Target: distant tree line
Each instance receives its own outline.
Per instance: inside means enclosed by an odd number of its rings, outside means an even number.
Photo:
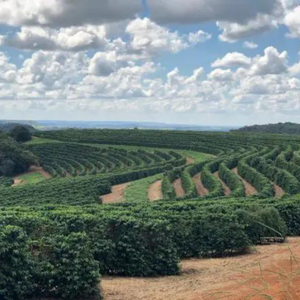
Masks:
[[[233,130],[231,131],[234,132],[240,132],[261,133],[266,133],[287,134],[300,134],[300,124],[288,122],[284,123],[270,124],[263,125],[260,125],[246,126],[239,129]]]

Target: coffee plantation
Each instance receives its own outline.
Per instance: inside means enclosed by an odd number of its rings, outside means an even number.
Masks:
[[[36,132],[34,139],[22,146],[10,141],[18,150],[15,154],[27,159],[23,167],[15,168],[20,173],[26,172],[30,165],[36,165],[47,174],[47,180],[32,184],[15,184],[16,174],[0,174],[0,298],[4,300],[16,300],[36,298],[79,299],[102,299],[100,285],[101,275],[138,277],[180,275],[180,260],[184,258],[203,257],[217,257],[244,252],[249,246],[261,243],[261,238],[295,236],[300,235],[300,137],[293,135],[261,134],[232,132],[226,133],[188,132],[141,130],[65,130]],[[109,194],[112,198],[116,187],[122,191],[121,198],[110,203],[105,200]],[[157,192],[158,200],[152,200],[152,192]],[[0,142],[7,143],[7,137]]]

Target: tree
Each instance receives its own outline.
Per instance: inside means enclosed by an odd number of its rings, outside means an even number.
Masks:
[[[18,125],[10,132],[10,136],[16,140],[18,142],[26,142],[32,139],[32,134],[29,129],[23,126],[19,125]]]

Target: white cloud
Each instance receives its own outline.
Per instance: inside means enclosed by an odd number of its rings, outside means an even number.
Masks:
[[[107,52],[109,53],[97,52],[91,60],[89,68],[89,73],[96,76],[108,76],[113,73],[115,72],[123,66],[121,65],[125,65],[124,62],[118,61],[117,57],[116,52]]]
[[[232,77],[232,73],[230,69],[223,70],[225,69],[215,69],[209,74],[207,75],[208,79],[219,81],[227,81],[232,80],[233,76]]]
[[[279,74],[284,73],[288,70],[287,65],[287,52],[285,51],[281,53],[279,53],[277,49],[273,47],[267,47],[264,52],[264,56],[258,57],[256,61],[253,65],[251,69],[254,75],[255,74],[259,75],[272,74]]]
[[[52,51],[56,50],[69,51],[80,51],[95,48],[103,48],[108,42],[106,35],[105,26],[93,26],[89,25],[89,26],[54,29],[42,27],[22,27],[20,32],[17,32],[14,36],[5,38],[5,44],[12,47],[29,50],[43,50]]]
[[[3,82],[12,82],[15,80],[16,74],[17,69],[16,66],[10,63],[9,62],[9,58],[2,52],[0,52],[0,83]]]
[[[212,35],[205,32],[201,30],[197,31],[199,32],[191,33],[189,33],[188,37],[188,41],[192,44],[196,44],[207,41],[208,40],[212,38]]]
[[[294,10],[290,11],[286,16],[284,20],[284,24],[289,28],[290,32],[289,36],[295,38],[300,38],[300,6],[297,6]]]
[[[100,24],[132,18],[141,10],[142,5],[140,0],[84,0],[86,1],[78,0],[49,0],[45,1],[37,0],[0,0],[0,23],[16,26],[28,25],[33,26],[40,25],[54,27],[61,27],[78,26],[88,24]]]
[[[216,61],[212,63],[212,67],[216,68],[223,67],[230,67],[247,66],[251,64],[251,58],[248,57],[241,53],[235,52],[231,53],[226,54],[223,58],[221,58],[217,59]]]
[[[89,25],[74,27],[55,29],[48,27],[31,27],[25,26],[21,28],[19,32],[5,36],[0,36],[0,44],[25,50],[64,51],[71,51],[75,52],[93,49],[104,51],[116,51],[120,55],[126,56],[133,60],[143,59],[158,55],[164,52],[177,53],[187,48],[206,41],[211,38],[211,35],[201,30],[187,34],[180,35],[177,31],[174,32],[153,22],[147,18],[142,19],[137,18],[131,21],[102,25]],[[129,42],[124,36],[126,33],[129,38]],[[113,40],[114,35],[119,37]]]
[[[173,32],[168,29],[157,24],[147,18],[142,19],[138,18],[129,23],[126,29],[126,33],[130,35],[131,41],[130,45],[133,52],[142,54],[146,56],[154,56],[159,54],[165,52],[177,53],[189,47],[198,43],[203,42],[211,38],[211,35],[200,30],[198,32],[192,33],[188,35],[180,35],[177,31]]]
[[[256,43],[248,41],[245,41],[244,43],[244,47],[250,49],[257,49],[258,47],[258,45]]]
[[[189,75],[183,75],[177,67],[165,76],[159,76],[158,71],[161,66],[150,61],[132,60],[114,49],[103,52],[97,52],[91,59],[86,53],[56,52],[38,51],[24,61],[23,66],[19,67],[13,64],[5,54],[0,54],[0,108],[9,110],[24,107],[25,111],[35,110],[40,111],[58,111],[67,106],[70,112],[90,111],[104,114],[110,111],[115,117],[115,113],[133,112],[149,114],[166,113],[164,114],[198,112],[202,113],[251,112],[262,112],[266,110],[288,113],[295,111],[295,107],[299,107],[300,91],[300,80],[296,76],[300,69],[298,64],[289,65],[286,51],[281,53],[273,47],[268,47],[261,56],[249,57],[245,56],[241,53],[229,53],[215,62],[216,68],[208,73],[201,67],[197,68]],[[2,105],[4,101],[11,104]]]
[[[22,85],[28,85],[33,91],[40,83],[40,87],[45,89],[54,90],[67,88],[69,84],[74,84],[78,83],[83,75],[87,73],[88,61],[86,54],[80,53],[73,54],[67,53],[53,53],[41,51],[33,53],[32,57],[24,61],[23,66],[18,70],[17,77],[17,82]]]
[[[177,32],[172,32],[165,28],[158,25],[147,18],[142,19],[136,19],[130,22],[126,29],[126,33],[130,34],[131,40],[131,45],[133,50],[154,55],[166,51],[176,53],[188,47],[188,45],[183,39]]]

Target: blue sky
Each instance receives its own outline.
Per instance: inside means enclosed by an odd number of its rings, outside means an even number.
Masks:
[[[151,121],[208,125],[240,125],[284,121],[298,121],[300,113],[300,9],[298,0],[222,0],[185,0],[184,6],[180,0],[145,0],[111,1],[89,0],[83,5],[82,1],[52,0],[9,0],[1,2],[0,19],[0,119],[30,119]]]

